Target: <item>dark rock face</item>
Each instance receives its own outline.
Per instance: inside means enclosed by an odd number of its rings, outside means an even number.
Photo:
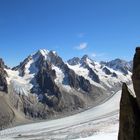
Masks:
[[[114,71],[112,74],[112,77],[116,77],[117,78],[118,77],[116,73]]]
[[[91,69],[93,68],[90,68],[87,61],[90,61],[90,63],[92,66],[96,66],[95,65],[94,61],[89,58],[88,55],[84,55],[80,60],[78,57],[74,57],[73,59],[68,60],[68,64],[73,66],[74,65],[80,64],[80,66],[88,70],[89,72],[88,71],[88,76],[94,81],[98,83],[100,83],[100,81],[99,76],[94,72],[95,71]]]
[[[52,70],[51,64],[44,60],[42,56],[39,60],[40,62],[37,64],[41,66],[37,67],[39,68],[39,70],[35,78],[36,78],[36,80],[39,86],[40,91],[38,91],[42,94],[43,100],[41,101],[45,103],[50,107],[56,107],[54,106],[58,105],[60,98],[61,97],[60,94],[59,88],[57,86],[54,81],[56,77],[55,70]]]
[[[132,78],[134,89],[136,96],[136,98],[133,97],[128,89],[126,84],[123,84],[122,91],[122,95],[120,105],[120,124],[118,140],[139,140],[140,138],[140,48],[136,48],[136,53],[134,57],[133,64],[134,62],[133,69],[133,74]]]
[[[138,48],[136,48],[136,52],[134,57],[133,68],[133,73],[132,77],[134,88],[135,93],[137,97],[137,101],[140,109],[140,47]]]
[[[140,122],[139,117],[140,119],[140,113],[137,103],[136,99],[132,96],[128,90],[127,85],[125,84],[123,84],[122,91],[122,96],[120,104],[120,122],[119,135],[118,140],[139,140],[140,136]]]
[[[82,76],[80,76],[76,75],[74,71],[68,68],[68,67],[66,64],[64,65],[65,69],[63,69],[64,73],[65,73],[65,77],[64,78],[63,83],[71,86],[72,88],[79,89],[79,88],[86,92],[90,92],[91,90],[91,85],[89,81],[87,80]]]
[[[103,70],[107,75],[111,75],[112,73],[108,68],[104,67]]]
[[[80,63],[80,58],[76,57],[73,58],[69,60],[68,59],[68,64],[72,65],[76,65]]]
[[[62,70],[65,76],[63,80],[63,84],[65,85],[69,85],[73,88],[78,89],[80,88],[81,89],[85,92],[90,92],[91,90],[91,86],[90,82],[83,77],[81,76],[76,75],[74,71],[70,69],[69,68],[63,61],[60,57],[56,55],[51,51],[50,50],[49,56],[50,60],[47,62],[56,66]],[[86,55],[85,58],[82,59],[85,59],[88,57]],[[56,77],[54,77],[53,82],[55,78]],[[50,68],[49,72],[51,70]],[[77,59],[76,57],[75,59]]]
[[[116,78],[118,77],[116,73],[115,72],[111,72],[107,67],[104,67],[103,70],[105,73],[105,74],[110,75],[113,77],[117,77]]]
[[[7,74],[5,70],[4,71],[5,66],[3,61],[4,60],[0,59],[0,91],[8,92],[7,83],[7,79],[6,81]]]
[[[98,83],[100,83],[100,80],[98,75],[88,66],[87,69],[89,70],[89,74],[88,74],[90,78],[94,81]]]

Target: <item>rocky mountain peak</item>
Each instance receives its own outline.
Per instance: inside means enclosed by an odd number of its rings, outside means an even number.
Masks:
[[[133,85],[136,97],[136,98],[131,95],[130,90],[129,91],[126,84],[123,84],[122,91],[122,95],[120,105],[120,122],[119,133],[118,140],[139,140],[140,138],[140,119],[139,121],[140,115],[140,47],[137,47],[136,50],[136,52],[134,56],[133,63],[133,73],[132,77]]]
[[[139,66],[140,62],[139,59],[140,61],[140,47],[137,47],[136,50],[135,57],[134,55],[133,68],[133,76],[136,76],[136,71]],[[138,76],[138,75],[137,74],[137,76]]]
[[[40,50],[32,56],[33,58],[33,60],[34,58],[36,62],[37,60],[42,58],[42,60],[47,61],[49,63],[55,63],[57,59],[61,59],[60,58],[55,51],[51,51],[53,50],[49,51],[44,49],[42,49]]]
[[[85,54],[81,59],[84,60],[89,59],[89,56]]]
[[[134,90],[136,94],[139,107],[140,109],[140,86],[139,88],[140,84],[140,47],[137,47],[136,50],[136,52],[134,56],[133,63],[133,73],[132,77],[134,88]]]
[[[34,69],[38,69],[38,67],[40,67],[47,62],[48,63],[51,65],[52,64],[56,65],[57,63],[61,63],[59,62],[63,60],[57,55],[58,54],[54,51],[50,51],[43,49],[38,50],[36,53],[35,53],[31,55],[28,56],[24,61],[20,63],[21,64],[11,69],[17,71],[19,71],[20,75],[19,73],[20,76],[24,76],[26,72],[25,73],[26,69],[30,69],[29,70],[31,74],[33,69],[34,72]]]
[[[34,59],[37,59],[41,57],[44,57],[42,58],[46,59],[49,52],[50,51],[43,49],[38,50],[36,53],[35,53],[32,55],[30,56]]]
[[[67,61],[69,65],[76,65],[80,63],[80,58],[79,57],[75,57]]]
[[[88,64],[86,63],[91,63],[92,65],[93,61],[93,60],[90,59],[88,55],[84,55],[82,58],[76,57],[73,58],[67,61],[69,65],[74,65],[72,66],[79,64],[83,65],[84,66]]]
[[[140,46],[136,47],[136,52],[139,52],[140,50]]]
[[[41,54],[41,55],[45,56],[50,52],[48,50],[44,49],[40,49],[40,51],[39,49],[37,53]]]
[[[81,63],[85,62],[86,63],[93,61],[93,59],[92,61],[88,55],[84,55],[81,59]]]

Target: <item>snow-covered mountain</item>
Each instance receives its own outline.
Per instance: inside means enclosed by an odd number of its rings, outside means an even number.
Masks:
[[[22,62],[17,66],[12,69],[4,68],[8,76],[6,77],[8,85],[8,92],[10,96],[10,99],[14,107],[28,116],[38,118],[44,118],[48,117],[53,114],[70,112],[72,111],[81,109],[96,104],[102,100],[104,100],[108,95],[108,90],[107,90],[101,86],[97,86],[95,82],[91,84],[89,80],[85,78],[81,75],[76,74],[75,71],[68,67],[68,65],[63,61],[61,57],[58,56],[56,52],[52,51],[43,50],[39,50],[39,51],[29,56]]]
[[[85,78],[86,79],[90,81],[90,83],[103,88],[108,89],[113,89],[113,92],[115,87],[116,87],[116,89],[120,86],[122,82],[131,82],[131,72],[132,66],[130,63],[123,60],[118,59],[108,62],[98,62],[94,61],[91,59],[86,55],[84,55],[81,59],[77,57],[75,57],[67,61],[69,68],[74,70],[76,74],[84,76]]]
[[[117,59],[107,62],[103,62],[102,60],[101,64],[103,64],[113,69],[121,72],[126,75],[130,73],[128,72],[132,72],[132,68],[133,62],[132,61],[128,62],[124,60],[118,59]]]
[[[90,106],[95,106],[108,97],[113,93],[117,91],[121,88],[122,82],[131,83],[131,71],[123,62],[113,61],[112,65],[108,63],[102,62],[101,63],[91,60],[86,54],[81,58],[75,57],[65,62],[62,59],[55,51],[39,50],[39,51],[29,56],[22,62],[17,66],[12,69],[6,68],[8,67],[3,67],[3,71],[6,73],[5,77],[7,85],[9,98],[12,106],[19,111],[32,118],[48,118],[56,115],[57,114],[62,114],[89,107]],[[127,71],[124,74],[124,70]]]
[[[54,90],[58,89],[57,88],[57,87],[54,88],[54,84],[56,86],[59,86],[64,88],[68,91],[74,89],[81,92],[90,92],[92,87],[90,82],[81,75],[80,76],[76,74],[73,70],[69,68],[67,64],[63,62],[62,58],[58,56],[56,52],[52,51],[43,50],[39,50],[38,52],[32,55],[31,55],[27,58],[18,66],[14,68],[11,71],[17,72],[17,73],[21,78],[22,76],[22,83],[29,84],[31,92],[39,94],[42,93],[54,94]],[[10,76],[10,71],[9,73]]]

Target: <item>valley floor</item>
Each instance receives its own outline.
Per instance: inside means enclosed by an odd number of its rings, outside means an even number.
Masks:
[[[119,103],[121,95],[121,91],[115,93],[111,98],[102,104],[90,109],[80,113],[67,117],[59,119],[43,122],[30,124],[18,126],[13,128],[5,129],[7,130],[0,131],[0,139],[3,140],[32,140],[68,140],[72,139],[85,140],[102,140],[100,139],[109,140],[117,140],[118,127],[119,109]],[[130,86],[130,89],[132,89],[132,86]]]

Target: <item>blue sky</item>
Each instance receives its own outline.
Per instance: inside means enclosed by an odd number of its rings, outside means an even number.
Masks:
[[[66,60],[75,56],[81,57],[82,55],[87,54],[94,59],[99,61],[102,60],[109,60],[114,59],[119,57],[123,59],[130,60],[133,58],[134,51],[136,46],[140,45],[140,9],[139,11],[140,1],[138,0],[0,0],[0,57],[2,57],[8,65],[12,66],[16,65],[31,53],[32,53],[42,48],[42,49],[55,50],[60,56]]]

